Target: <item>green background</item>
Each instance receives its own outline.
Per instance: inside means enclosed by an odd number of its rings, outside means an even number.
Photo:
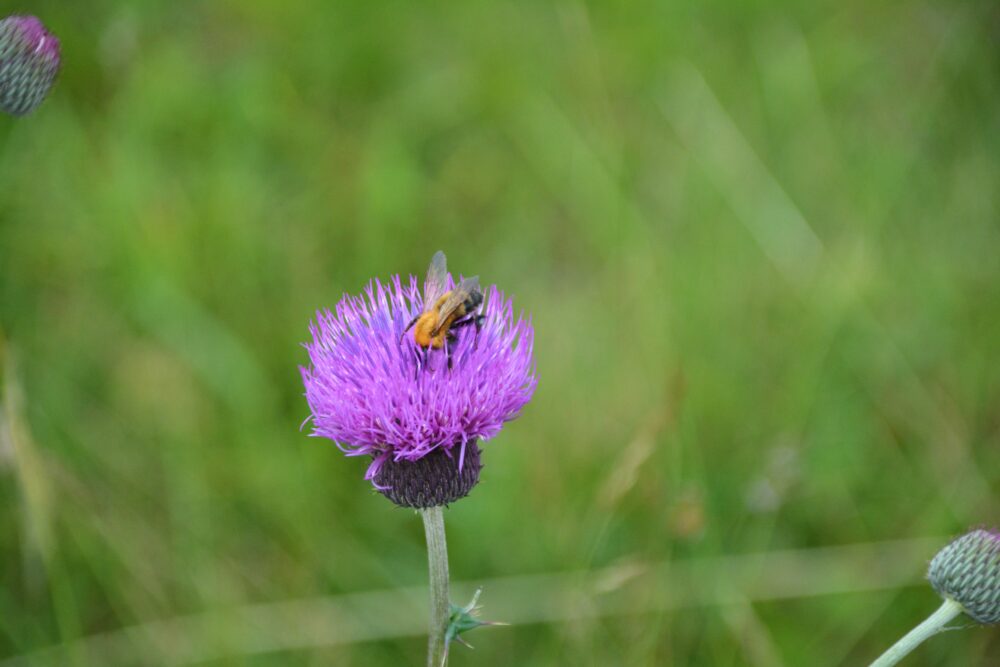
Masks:
[[[864,665],[938,605],[921,571],[938,546],[970,526],[1000,523],[1000,163],[1000,13],[988,2],[401,2],[50,2],[14,8],[38,14],[62,41],[63,71],[48,101],[31,117],[0,119],[0,308],[3,417],[0,423],[0,665],[423,665],[425,554],[419,516],[393,507],[361,480],[366,464],[299,430],[308,413],[298,372],[312,314],[377,277],[423,272],[434,250],[445,249],[452,269],[500,286],[534,319],[539,386],[533,402],[485,448],[482,483],[446,513],[457,602],[484,581],[484,616],[513,623],[471,634],[474,651],[456,647],[452,665]],[[1000,655],[1000,635],[974,628],[936,637],[906,665],[992,665]]]

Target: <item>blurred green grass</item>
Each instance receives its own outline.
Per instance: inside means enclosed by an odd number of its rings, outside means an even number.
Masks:
[[[446,249],[452,267],[501,285],[534,318],[540,385],[533,403],[487,447],[483,483],[447,514],[453,574],[466,582],[540,573],[599,571],[617,563],[698,562],[720,556],[949,535],[976,523],[995,524],[1000,467],[1000,301],[998,12],[988,3],[580,3],[178,3],[37,3],[33,9],[63,41],[64,71],[50,100],[31,118],[0,121],[0,322],[3,332],[3,417],[0,424],[0,658],[137,625],[254,605],[420,586],[425,576],[422,529],[413,514],[394,509],[361,480],[364,464],[297,430],[307,412],[297,371],[311,315],[377,276],[422,272],[433,250]],[[657,608],[482,631],[454,664],[503,664],[863,665],[934,607],[935,598],[908,561],[913,588],[734,602],[679,611]],[[423,639],[389,634],[382,640],[211,658],[212,665],[420,664]],[[914,665],[987,664],[1000,655],[996,633],[976,630],[939,637],[909,660]],[[131,664],[163,664],[170,653],[136,639]],[[527,596],[508,607],[515,621],[544,603]],[[102,664],[81,650],[69,650],[65,664]]]

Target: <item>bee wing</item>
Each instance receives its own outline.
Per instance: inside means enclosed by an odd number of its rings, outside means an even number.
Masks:
[[[464,301],[464,297],[471,293],[476,292],[481,290],[479,283],[479,276],[471,276],[473,277],[463,278],[456,287],[455,291],[461,294]]]
[[[437,251],[434,255],[429,266],[424,287],[424,310],[426,311],[432,308],[435,303],[447,290],[447,275],[448,277],[445,254],[441,251]]]
[[[440,332],[440,325],[446,321],[450,315],[454,313],[465,301],[469,294],[473,292],[480,291],[478,275],[467,278],[463,278],[456,287],[456,288],[449,293],[448,297],[441,306],[438,312],[438,319],[439,325],[432,331],[432,335],[437,336]]]

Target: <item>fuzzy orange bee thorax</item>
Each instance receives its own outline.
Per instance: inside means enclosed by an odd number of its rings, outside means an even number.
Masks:
[[[448,342],[456,340],[456,330],[464,326],[475,325],[477,335],[483,323],[483,316],[475,313],[483,302],[483,294],[478,282],[478,277],[464,278],[449,291],[446,286],[449,282],[444,254],[438,251],[432,259],[425,284],[424,301],[424,311],[413,318],[404,330],[404,335],[412,328],[414,341],[420,348],[437,350],[448,347]],[[451,352],[449,348],[449,369],[451,366]]]

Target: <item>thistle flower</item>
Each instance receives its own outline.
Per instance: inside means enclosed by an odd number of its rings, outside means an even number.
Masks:
[[[12,115],[19,116],[29,113],[39,106],[52,86],[60,65],[60,52],[58,39],[46,30],[40,20],[33,16],[10,16],[0,20],[0,108]]]
[[[420,348],[405,331],[414,318],[436,305],[424,301],[433,286],[428,282],[422,294],[414,276],[405,283],[396,275],[386,284],[374,279],[361,296],[344,295],[333,311],[319,311],[310,327],[313,341],[305,344],[311,364],[301,370],[313,426],[312,436],[330,437],[347,456],[372,456],[365,478],[398,506],[421,508],[441,506],[466,495],[479,480],[479,442],[495,436],[529,402],[536,385],[532,355],[533,331],[529,320],[514,316],[512,302],[493,285],[485,290],[481,311],[481,329],[469,326],[453,330],[447,349]],[[442,290],[454,290],[456,281],[442,271]]]

